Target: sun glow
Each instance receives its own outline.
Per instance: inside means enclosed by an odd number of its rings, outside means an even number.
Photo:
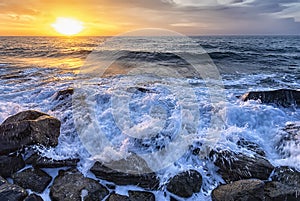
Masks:
[[[57,31],[57,32],[61,34],[70,36],[73,35],[80,33],[83,29],[83,23],[80,21],[74,19],[68,18],[58,17],[54,23],[50,25]]]

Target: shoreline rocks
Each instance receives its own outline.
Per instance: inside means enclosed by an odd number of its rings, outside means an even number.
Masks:
[[[275,104],[279,106],[285,107],[289,107],[294,105],[299,107],[300,103],[300,91],[298,90],[284,89],[278,89],[280,90],[268,91],[253,91],[246,93],[239,97],[242,101],[255,100],[259,100],[263,103],[268,104]]]

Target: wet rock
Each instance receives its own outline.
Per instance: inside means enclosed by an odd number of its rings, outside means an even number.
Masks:
[[[80,200],[89,201],[94,201],[98,200],[100,201],[104,199],[108,194],[108,190],[103,186],[93,179],[84,177],[81,173],[74,169],[65,171],[60,169],[58,176],[54,180],[53,184],[50,189],[50,196],[51,200],[56,201],[82,201]]]
[[[0,186],[6,183],[8,182],[4,179],[4,178],[0,176]]]
[[[202,177],[200,173],[194,170],[188,170],[190,171],[183,172],[178,174],[172,178],[170,180],[168,184],[167,185],[167,190],[172,193],[181,197],[187,198],[192,196],[194,192],[195,193],[201,192],[200,191],[202,183]]]
[[[25,198],[24,201],[43,201],[42,197],[39,196],[35,194],[31,194]]]
[[[132,201],[142,201],[140,200],[147,201],[155,201],[155,196],[154,194],[150,192],[140,191],[130,191],[132,190],[128,191],[129,196],[129,200]]]
[[[155,173],[153,173],[144,160],[135,155],[130,155],[127,159],[123,159],[118,161],[111,162],[110,164],[102,164],[97,161],[91,169],[91,173],[92,171],[95,175],[95,176],[101,179],[113,182],[118,185],[135,185],[147,189],[157,189],[159,185],[159,181]]]
[[[211,195],[212,197],[212,201],[263,201],[264,199],[264,182],[256,179],[250,179],[248,180],[244,180],[236,181],[230,184],[222,185],[213,190]]]
[[[38,193],[42,193],[45,189],[50,183],[52,179],[52,177],[50,176],[45,172],[39,169],[27,168],[29,169],[26,169],[21,172],[16,173],[12,175],[12,176],[14,183],[26,189],[29,189]]]
[[[291,201],[299,201],[300,199],[299,191],[300,193],[300,187],[294,187],[290,186],[277,182],[271,181],[273,182],[268,182],[266,183],[264,188],[265,194],[265,200],[268,201],[284,201],[282,200]]]
[[[72,88],[66,88],[68,89],[61,90],[55,93],[54,98],[54,100],[64,100],[69,97],[71,97],[74,93],[74,89]]]
[[[76,167],[78,162],[81,160],[79,159],[74,159],[58,160],[54,160],[50,158],[44,157],[42,157],[37,154],[33,154],[33,155],[29,157],[26,161],[26,164],[31,164],[33,167],[38,168],[51,168],[68,167]]]
[[[285,107],[289,107],[293,105],[300,105],[300,91],[296,90],[284,89],[280,89],[278,90],[270,91],[266,91],[250,92],[245,94],[240,97],[239,97],[242,101],[255,100],[259,100],[263,103],[269,104],[272,103],[281,106]]]
[[[121,195],[114,193],[110,195],[106,200],[107,201],[131,201],[128,196]]]
[[[300,187],[300,172],[298,171],[294,168],[289,167],[285,166],[280,166],[282,167],[276,167],[271,177],[271,178],[273,181],[277,181],[287,185],[293,186],[297,186]]]
[[[39,112],[37,111],[29,110],[27,111],[21,112],[6,119],[0,127],[0,154],[6,154],[23,148],[29,145],[39,144],[47,147],[52,146],[56,146],[58,143],[58,138],[60,134],[60,128],[61,124],[59,120],[44,113]]]
[[[219,168],[218,172],[226,182],[226,183],[230,183],[231,181],[235,181],[243,179],[249,179],[254,178],[264,180],[268,179],[274,168],[265,158],[259,156],[251,157],[245,155],[240,153],[239,154],[225,150],[218,152],[212,150],[209,155],[213,160],[215,165]]]
[[[263,157],[265,157],[265,153],[263,149],[257,144],[253,142],[245,140],[246,139],[241,138],[241,139],[237,141],[237,144],[239,148],[244,148],[249,150]]]
[[[0,186],[0,200],[3,201],[23,201],[27,195],[27,194],[26,190],[16,185],[5,183],[1,185]]]
[[[0,156],[0,176],[4,177],[4,178],[8,177],[12,176],[10,175],[25,167],[25,163],[21,155],[19,154],[12,154],[8,155]]]
[[[278,134],[280,137],[277,142],[275,147],[278,152],[282,155],[286,157],[290,157],[291,155],[295,155],[300,154],[299,150],[300,148],[300,122],[292,122],[294,123],[287,124]],[[294,146],[293,150],[289,147]]]

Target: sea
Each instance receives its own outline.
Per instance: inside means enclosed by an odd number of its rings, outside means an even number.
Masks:
[[[278,144],[280,142],[282,130],[286,125],[300,120],[300,108],[295,106],[286,108],[270,104],[262,104],[259,100],[243,102],[237,97],[247,92],[280,89],[300,89],[300,36],[264,36],[185,36],[178,34],[158,36],[141,36],[137,34],[133,36],[124,35],[113,37],[0,37],[0,122],[19,112],[31,109],[41,111],[58,118],[62,123],[58,146],[53,148],[33,147],[45,156],[55,159],[80,158],[77,168],[87,177],[96,178],[89,170],[95,161],[108,162],[124,159],[133,154],[144,159],[152,170],[156,171],[160,179],[162,187],[162,191],[153,191],[157,200],[169,200],[170,195],[163,186],[172,177],[180,172],[191,169],[199,171],[204,179],[200,192],[185,200],[210,200],[211,191],[223,181],[217,173],[217,169],[208,157],[209,149],[228,150],[247,155],[254,155],[253,152],[237,145],[238,141],[242,139],[255,143],[266,153],[266,158],[275,166],[290,166],[300,170],[300,148],[298,143],[286,143],[279,151]],[[134,186],[117,186],[115,192],[126,195],[128,190],[141,189]],[[66,95],[57,98],[58,92],[70,88],[74,90],[73,97]],[[54,177],[58,174],[58,169],[44,169]],[[41,195],[46,200],[50,200],[48,188]],[[193,154],[196,147],[200,150],[198,154]],[[110,183],[99,179],[102,184]]]

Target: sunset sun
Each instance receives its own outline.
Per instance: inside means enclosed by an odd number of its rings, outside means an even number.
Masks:
[[[57,32],[63,35],[65,35],[69,36],[74,35],[80,33],[83,29],[83,22],[70,18],[68,18],[58,17],[54,23],[50,25],[57,31]]]

